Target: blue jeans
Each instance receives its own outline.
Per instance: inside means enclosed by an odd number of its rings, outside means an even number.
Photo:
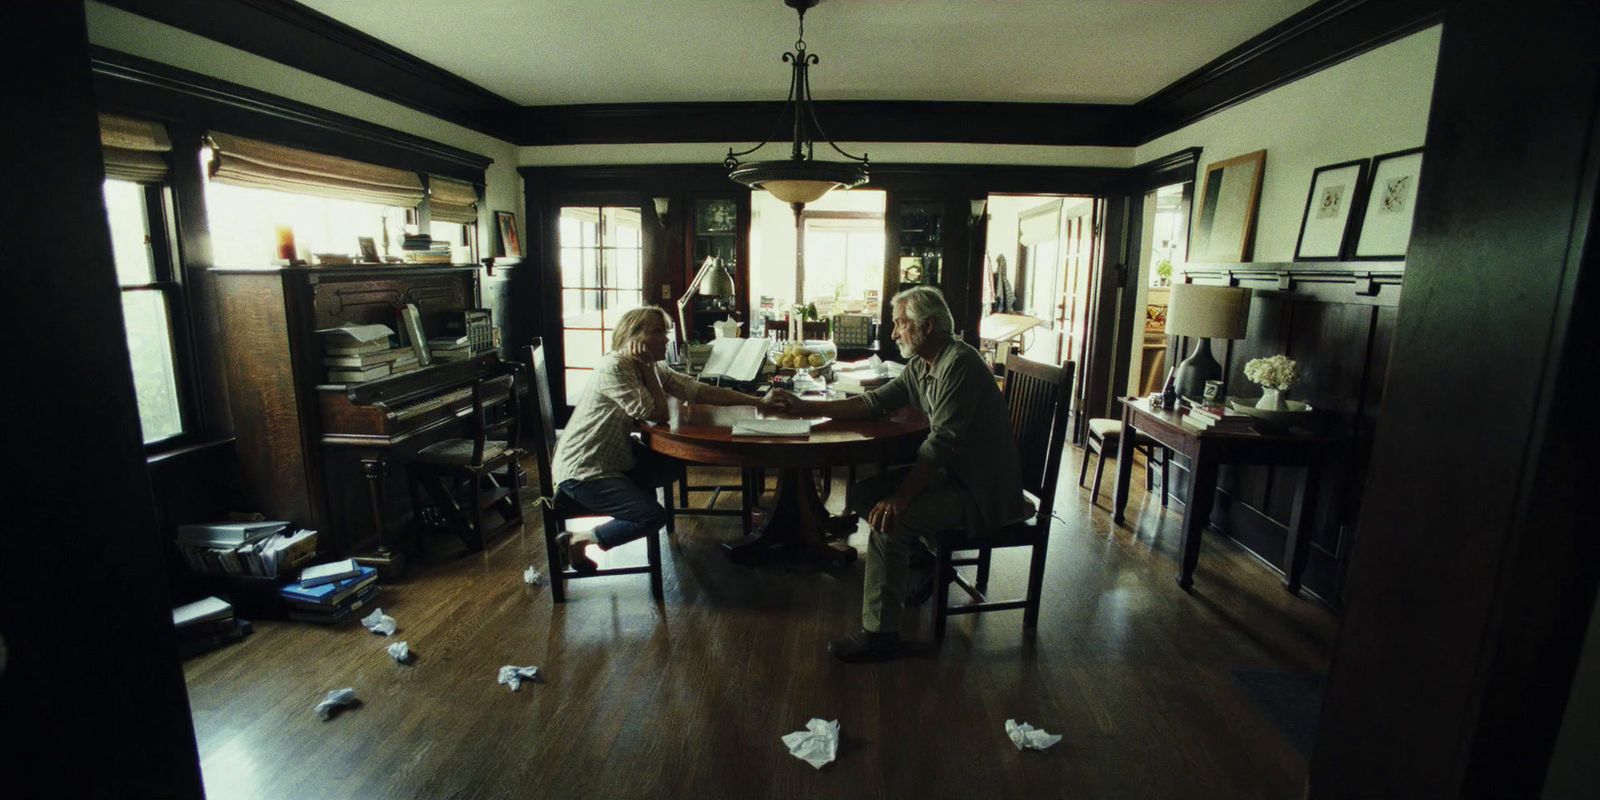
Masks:
[[[623,477],[563,481],[557,489],[587,508],[613,517],[593,530],[600,549],[605,550],[636,540],[656,531],[666,524],[669,515],[657,499],[656,489],[668,486],[684,475],[684,465],[675,459],[651,451],[634,442],[635,466]]]

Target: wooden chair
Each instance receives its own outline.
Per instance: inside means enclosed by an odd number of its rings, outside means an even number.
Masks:
[[[805,340],[817,341],[826,340],[831,340],[831,337],[828,320],[802,321],[802,335]]]
[[[789,337],[789,324],[787,320],[770,319],[765,322],[765,337],[780,341],[787,341]]]
[[[476,381],[473,386],[471,417],[472,438],[446,439],[422,448],[408,467],[410,485],[414,488],[420,483],[438,508],[442,510],[470,550],[481,550],[489,537],[523,522],[518,486],[520,398],[514,373]],[[498,506],[502,509],[503,522],[491,530],[484,529],[483,511]],[[464,481],[466,486],[465,498],[458,498],[458,485]],[[491,410],[499,415],[491,422]]]
[[[586,508],[571,498],[557,491],[553,481],[551,466],[557,440],[554,425],[554,410],[550,394],[546,362],[541,340],[536,337],[525,351],[534,396],[538,430],[532,441],[538,467],[541,497],[540,504],[553,599],[557,604],[566,600],[566,581],[581,578],[647,573],[650,578],[651,594],[659,602],[663,597],[659,531],[645,537],[647,546],[647,565],[603,568],[592,572],[580,573],[570,568],[559,570],[555,567],[563,561],[558,557],[556,537],[565,530],[566,522],[571,519],[607,516]],[[670,530],[673,518],[670,487],[664,492]]]
[[[1118,448],[1123,429],[1121,421],[1107,418],[1091,418],[1088,424],[1089,432],[1086,442],[1078,483],[1080,488],[1084,486],[1090,454],[1097,456],[1093,486],[1091,490],[1091,504],[1097,499],[1103,473],[1105,454],[1108,449],[1114,453]],[[1146,492],[1152,491],[1154,484],[1154,468],[1157,463],[1156,454],[1159,449],[1162,488],[1161,503],[1164,508],[1168,505],[1169,465],[1171,454],[1167,448],[1141,434],[1135,441],[1135,449],[1144,454],[1146,461]]]
[[[1004,394],[1021,460],[1023,487],[1038,502],[1036,515],[974,539],[966,530],[945,531],[935,536],[935,579],[934,641],[943,641],[948,616],[1023,608],[1025,629],[1034,629],[1037,623],[1054,497],[1062,453],[1066,446],[1067,413],[1074,367],[1071,361],[1058,367],[1017,357],[1008,360]],[[1015,600],[991,601],[986,596],[992,550],[1007,547],[1032,547],[1026,596]],[[974,602],[952,607],[948,601],[951,582],[960,586]],[[975,581],[969,582],[955,568],[976,565]],[[975,557],[955,558],[955,552],[977,550]]]

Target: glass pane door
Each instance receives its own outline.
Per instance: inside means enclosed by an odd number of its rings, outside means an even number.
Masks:
[[[623,312],[643,305],[641,208],[634,207],[563,207],[559,215],[559,238],[561,282],[561,316],[567,405],[576,405],[592,373],[609,350],[612,333]]]

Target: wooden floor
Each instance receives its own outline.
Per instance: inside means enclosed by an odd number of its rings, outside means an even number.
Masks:
[[[337,628],[265,620],[241,643],[188,661],[184,669],[210,798],[943,798],[1293,798],[1301,795],[1306,763],[1231,677],[1231,669],[1267,669],[1299,674],[1324,672],[1338,619],[1315,602],[1285,594],[1275,573],[1229,542],[1208,538],[1191,595],[1174,584],[1178,514],[1136,489],[1129,506],[1132,529],[1112,527],[1107,485],[1095,507],[1076,485],[1076,450],[1063,474],[1038,635],[1024,637],[1020,611],[954,619],[943,648],[884,665],[841,665],[824,654],[825,641],[858,625],[862,564],[831,573],[797,568],[742,568],[725,561],[717,545],[737,536],[737,517],[683,518],[666,554],[666,603],[652,603],[644,575],[579,581],[562,607],[520,578],[525,567],[546,568],[538,523],[493,543],[488,552],[445,561],[381,589],[380,605],[400,626],[391,640],[352,624]],[[839,720],[842,741],[837,760],[819,771],[789,755],[779,739],[814,717]],[[1064,736],[1048,752],[1017,751],[1002,730],[1010,717]],[[355,687],[362,705],[323,723],[312,710],[329,689]],[[501,665],[538,665],[548,680],[512,693],[495,679]],[[1022,587],[1022,553],[997,553],[993,588]],[[404,639],[418,657],[409,667],[393,663],[384,647]],[[906,632],[926,639],[926,606]],[[644,558],[638,544],[610,554],[619,560]]]

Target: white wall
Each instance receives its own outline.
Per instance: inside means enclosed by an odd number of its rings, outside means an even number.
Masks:
[[[90,43],[316,106],[492,158],[493,162],[486,171],[486,201],[493,210],[514,210],[524,231],[526,226],[520,177],[517,173],[517,148],[510,143],[271,60],[91,0],[85,3]],[[480,231],[481,244],[493,241],[489,231]]]
[[[1207,164],[1262,149],[1267,151],[1257,222],[1253,261],[1280,262],[1292,261],[1312,172],[1317,167],[1420,146],[1424,143],[1441,28],[1434,26],[1252,99],[1136,148],[1135,164],[1190,147],[1203,147],[1198,175],[1203,176]]]

